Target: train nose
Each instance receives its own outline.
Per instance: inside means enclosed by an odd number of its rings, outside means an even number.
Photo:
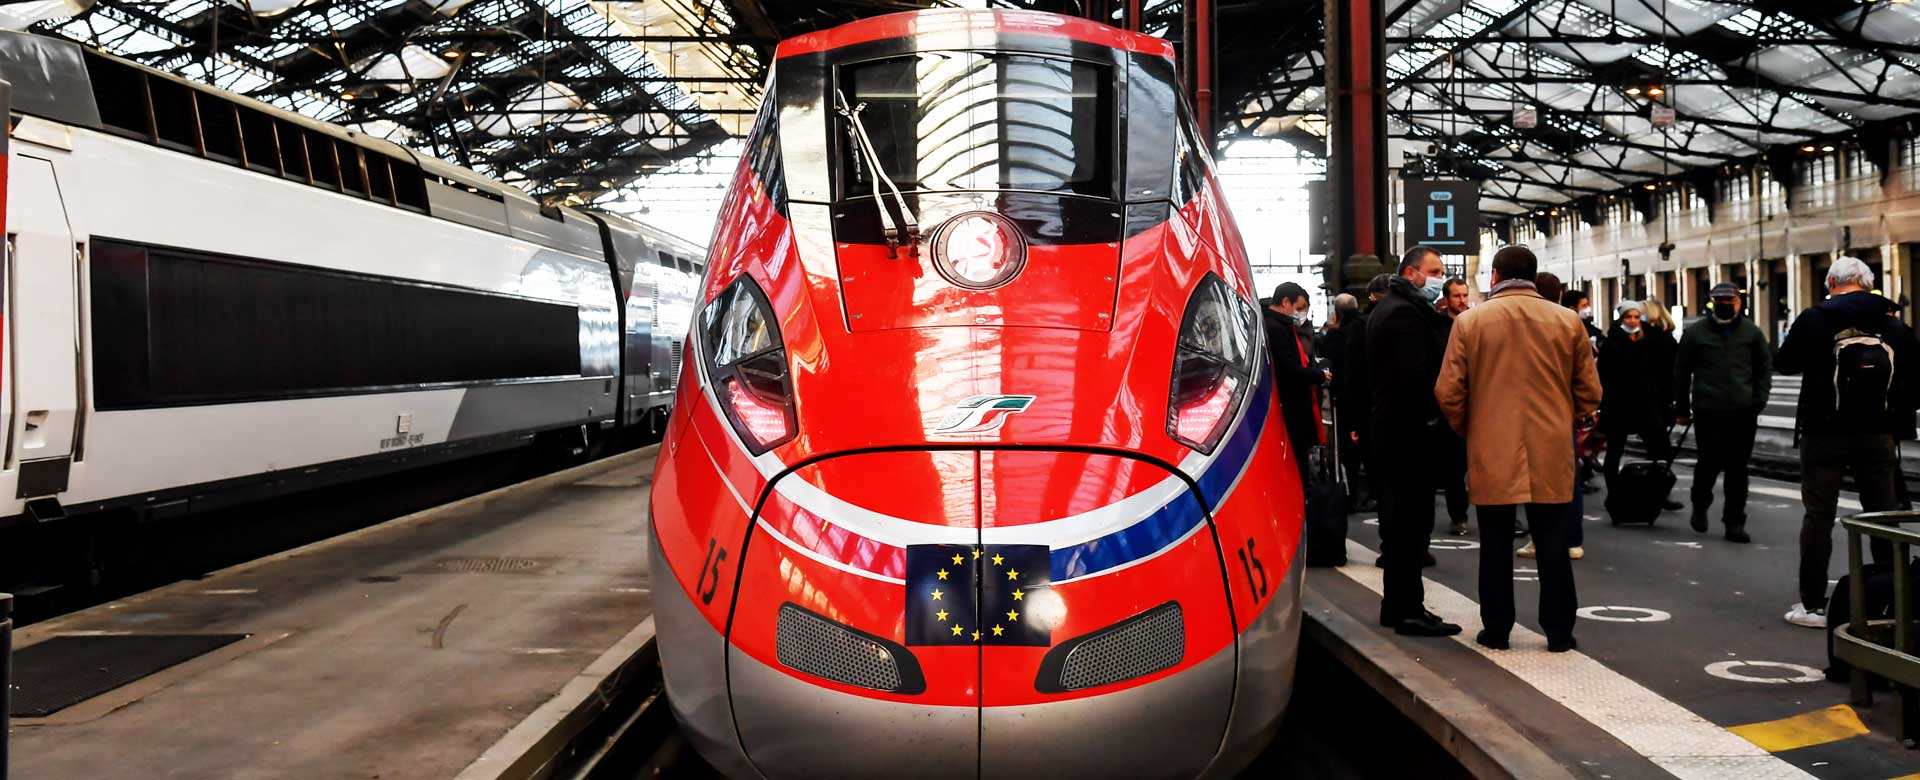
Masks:
[[[743,573],[730,638],[729,686],[743,748],[768,778],[897,776],[901,765],[915,766],[917,776],[1183,777],[1198,774],[1219,746],[1232,696],[1234,632],[1216,547],[1205,514],[1184,481],[1154,464],[1113,455],[1027,451],[869,453],[821,460],[782,479],[762,509]]]

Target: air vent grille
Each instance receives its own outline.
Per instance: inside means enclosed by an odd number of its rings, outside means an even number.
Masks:
[[[1178,602],[1169,602],[1055,649],[1066,651],[1059,668],[1057,691],[1069,691],[1090,688],[1145,676],[1173,667],[1183,658],[1185,645],[1183,614]],[[1043,674],[1049,664],[1042,663]]]
[[[776,653],[781,664],[801,672],[848,685],[890,692],[917,693],[925,688],[917,667],[903,647],[843,625],[793,604],[784,604],[780,609],[777,622]]]

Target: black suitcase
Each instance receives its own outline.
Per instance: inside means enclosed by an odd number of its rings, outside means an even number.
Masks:
[[[1308,470],[1309,481],[1302,486],[1305,513],[1303,534],[1305,538],[1305,565],[1309,567],[1337,567],[1347,564],[1346,542],[1348,534],[1346,486],[1342,481],[1343,473],[1338,465],[1338,446],[1313,447]],[[1334,442],[1342,435],[1337,410],[1333,414]]]
[[[1612,525],[1638,524],[1651,525],[1655,523],[1664,509],[1664,504],[1676,483],[1676,477],[1672,469],[1673,459],[1677,457],[1679,445],[1677,441],[1672,448],[1673,456],[1665,463],[1645,461],[1630,463],[1623,467],[1607,487],[1604,505]],[[1682,443],[1691,426],[1679,436]]]

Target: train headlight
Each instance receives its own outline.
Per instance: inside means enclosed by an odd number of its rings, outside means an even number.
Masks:
[[[743,274],[706,306],[701,315],[701,333],[708,380],[731,425],[756,456],[792,438],[797,428],[792,389],[784,346],[766,295],[750,277]]]
[[[1026,241],[1020,230],[1005,217],[992,212],[976,211],[956,215],[936,228],[931,244],[936,267],[943,277],[957,286],[977,290],[991,289],[1007,283],[1023,268],[1026,255]]]
[[[1247,393],[1252,377],[1255,321],[1251,307],[1239,298],[1219,276],[1209,273],[1196,287],[1183,315],[1175,356],[1167,423],[1168,434],[1178,442],[1204,453],[1210,453],[1218,444],[1241,398]]]

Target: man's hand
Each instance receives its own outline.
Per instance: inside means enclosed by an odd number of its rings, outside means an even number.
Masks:
[[[1323,381],[1330,382],[1332,375],[1330,370],[1322,369],[1323,377]]]
[[[1356,443],[1360,440],[1357,431],[1349,431],[1349,440]]]

